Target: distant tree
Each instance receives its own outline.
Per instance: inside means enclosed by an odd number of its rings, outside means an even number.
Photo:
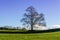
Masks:
[[[22,28],[22,30],[26,30],[26,28]]]
[[[39,14],[36,12],[35,8],[33,6],[31,6],[26,9],[26,13],[24,13],[24,16],[21,21],[23,21],[23,24],[26,25],[29,27],[30,25],[31,29],[33,31],[33,28],[35,24],[42,25],[43,24],[45,26],[47,25],[43,21],[44,21],[44,14],[43,13]],[[42,23],[43,22],[43,23]]]

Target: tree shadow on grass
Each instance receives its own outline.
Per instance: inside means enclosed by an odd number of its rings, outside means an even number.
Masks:
[[[56,29],[52,29],[48,30],[32,30],[34,31],[29,30],[24,32],[4,32],[0,31],[0,33],[7,34],[29,34],[40,33],[46,33],[55,32],[60,31],[60,28]]]

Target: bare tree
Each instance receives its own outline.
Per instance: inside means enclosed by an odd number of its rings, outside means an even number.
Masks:
[[[35,24],[40,24],[38,25],[42,24],[46,26],[46,25],[41,22],[42,21],[44,21],[44,16],[41,12],[41,14],[38,14],[33,6],[31,6],[26,9],[26,13],[24,13],[24,18],[22,20],[24,25],[30,26],[32,31]]]

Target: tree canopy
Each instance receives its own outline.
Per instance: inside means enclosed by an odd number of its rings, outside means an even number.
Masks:
[[[21,21],[23,22],[23,24],[28,26],[29,27],[30,25],[31,29],[32,31],[34,26],[34,25],[38,24],[39,25],[46,26],[45,19],[44,18],[44,14],[42,13],[38,14],[40,13],[36,12],[35,8],[32,6],[31,6],[26,9],[26,13],[24,13],[24,16]]]

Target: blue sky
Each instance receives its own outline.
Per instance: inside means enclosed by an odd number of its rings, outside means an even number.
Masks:
[[[25,12],[25,9],[30,6],[32,5],[36,10],[38,13],[44,13],[45,14],[45,18],[47,26],[55,25],[59,25],[60,23],[60,0],[0,0],[0,26],[8,25],[11,26],[21,26],[21,24],[20,20]]]

